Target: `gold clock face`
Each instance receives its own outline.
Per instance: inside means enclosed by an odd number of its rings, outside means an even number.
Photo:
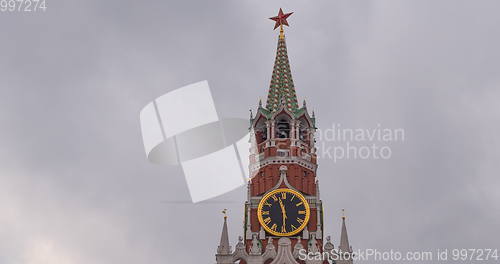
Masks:
[[[304,196],[298,192],[290,189],[282,188],[284,189],[277,189],[266,194],[260,201],[257,212],[259,221],[265,230],[269,233],[276,236],[292,236],[298,233],[304,229],[308,223],[310,216],[310,208],[308,203]]]

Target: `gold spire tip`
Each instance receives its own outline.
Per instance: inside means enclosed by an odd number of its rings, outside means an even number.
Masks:
[[[282,24],[280,26],[280,33],[279,37],[280,39],[284,39],[285,37],[284,32],[284,28]]]
[[[223,210],[222,211],[223,216],[224,214],[224,219],[227,219],[228,215],[227,217],[227,211],[229,210],[225,209]]]
[[[342,219],[346,219],[345,210],[346,209],[342,209]]]

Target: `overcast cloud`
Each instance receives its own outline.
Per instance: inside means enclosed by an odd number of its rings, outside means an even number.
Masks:
[[[230,233],[233,246],[242,230],[245,187],[206,203],[191,204],[181,167],[151,165],[144,156],[139,126],[139,110],[156,97],[184,85],[205,79],[209,81],[220,117],[248,117],[248,109],[256,108],[259,98],[265,99],[274,61],[277,33],[268,17],[275,15],[279,8],[295,12],[286,31],[289,56],[299,100],[307,99],[308,107],[315,110],[320,129],[339,123],[346,127],[374,127],[378,125],[405,129],[405,141],[391,145],[393,154],[390,160],[321,160],[318,173],[325,209],[326,231],[338,246],[340,208],[347,209],[349,236],[354,248],[430,250],[437,248],[500,248],[500,196],[499,192],[500,130],[500,21],[498,1],[384,1],[122,1],[100,1],[48,0],[46,13],[0,13],[0,217],[0,264],[213,263],[222,223],[221,209],[230,208]]]

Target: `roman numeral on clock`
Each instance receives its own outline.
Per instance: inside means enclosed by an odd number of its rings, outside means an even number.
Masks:
[[[272,225],[271,228],[274,232],[275,231],[277,230],[277,224],[276,223]]]
[[[271,218],[269,217],[268,217],[264,219],[263,220],[265,224],[269,224],[271,222]]]
[[[286,228],[287,227],[283,226],[281,228],[281,232],[283,233],[287,233]]]
[[[301,224],[305,223],[304,222],[304,220],[300,218],[297,218],[297,222]]]

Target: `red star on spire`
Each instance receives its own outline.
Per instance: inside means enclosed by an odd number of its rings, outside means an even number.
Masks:
[[[289,25],[286,19],[291,15],[293,14],[293,12],[285,14],[283,12],[281,8],[280,9],[278,15],[279,16],[271,17],[270,19],[275,21],[276,22],[275,25],[274,29],[275,29],[283,25],[289,26]]]

